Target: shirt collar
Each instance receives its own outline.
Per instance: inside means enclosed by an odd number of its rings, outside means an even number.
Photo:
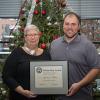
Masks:
[[[79,42],[81,38],[79,34],[69,43],[75,42]],[[63,36],[62,36],[61,40],[63,41],[61,42],[66,42],[64,37],[66,36],[65,35]]]

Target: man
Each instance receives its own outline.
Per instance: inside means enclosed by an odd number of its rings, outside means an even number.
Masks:
[[[68,70],[69,76],[68,74],[69,80],[69,88],[68,93],[65,94],[67,95],[60,95],[56,96],[56,100],[92,100],[92,88],[90,83],[92,82],[99,72],[100,64],[99,56],[95,47],[85,36],[86,35],[82,35],[79,33],[80,27],[80,20],[79,16],[75,13],[73,12],[71,12],[66,15],[65,14],[63,26],[64,36],[61,37],[55,40],[51,43],[50,51],[52,60],[67,60],[68,62]]]

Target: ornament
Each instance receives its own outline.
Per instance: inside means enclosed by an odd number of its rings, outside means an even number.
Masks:
[[[57,22],[55,22],[54,25],[59,25],[59,23]]]
[[[24,14],[26,12],[23,10],[21,10],[20,14]]]
[[[39,3],[41,1],[39,0],[35,0],[36,3]]]
[[[20,14],[24,14],[26,11],[26,9],[24,7],[20,12]]]
[[[47,19],[48,21],[50,18],[50,16],[48,16]]]
[[[54,41],[56,39],[60,37],[58,35],[54,35],[53,38]]]
[[[46,45],[49,49],[50,45],[49,41],[48,40],[48,43]]]
[[[65,0],[57,0],[57,2],[58,6],[62,8],[66,7],[67,1]]]
[[[20,30],[19,28],[20,32],[24,32],[24,28],[20,28]]]
[[[39,46],[43,49],[47,48],[46,47],[46,45],[47,44],[43,43]]]
[[[38,10],[34,10],[34,14],[36,15],[40,12]]]
[[[39,32],[39,34],[41,37],[43,33],[41,32]]]
[[[24,17],[23,17],[20,19],[24,22],[26,18]]]
[[[46,14],[46,10],[42,10],[42,15],[45,15]]]
[[[49,26],[53,24],[49,22],[47,25]]]
[[[47,18],[48,21],[51,21],[51,17],[49,15]]]

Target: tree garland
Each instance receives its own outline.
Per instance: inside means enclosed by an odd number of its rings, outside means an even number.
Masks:
[[[33,16],[33,13],[36,5],[36,1],[34,0],[32,2],[31,8],[29,12],[29,14],[27,20],[27,24],[25,25],[27,25],[31,24]]]

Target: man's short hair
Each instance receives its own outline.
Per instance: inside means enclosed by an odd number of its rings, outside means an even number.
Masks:
[[[81,19],[79,15],[77,13],[73,12],[68,12],[64,17],[64,21],[66,17],[70,15],[74,15],[77,19],[79,23],[80,26],[81,22]]]

